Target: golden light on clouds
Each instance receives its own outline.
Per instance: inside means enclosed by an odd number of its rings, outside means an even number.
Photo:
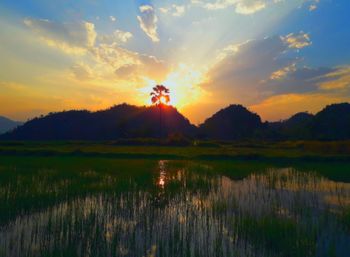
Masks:
[[[43,13],[34,12],[33,3],[29,3],[28,13],[24,15],[14,0],[7,8],[0,9],[0,68],[0,85],[8,85],[0,87],[0,115],[22,120],[53,111],[76,109],[100,110],[118,104],[151,105],[149,94],[155,85],[161,84],[170,89],[170,103],[194,123],[200,123],[220,109],[232,104],[241,104],[252,108],[265,119],[282,119],[297,111],[315,111],[332,102],[347,101],[350,95],[350,69],[346,50],[349,37],[346,30],[336,26],[336,19],[347,6],[325,9],[320,0],[296,1],[256,0],[193,0],[185,5],[176,1],[154,1],[141,4],[134,1],[115,1],[111,4],[89,1],[83,5],[78,0],[77,7],[93,9],[77,15],[62,12],[57,16],[57,10],[65,10],[66,4],[62,1],[43,3]],[[299,20],[296,25],[284,28],[286,19],[293,12],[301,13],[310,26],[302,27]],[[321,10],[333,13],[337,15],[321,17],[329,26],[329,31],[324,31],[312,19],[321,14]],[[51,6],[60,6],[53,14]],[[337,32],[329,36],[330,29]],[[92,8],[91,2],[96,2]],[[106,7],[99,9],[99,5]]]

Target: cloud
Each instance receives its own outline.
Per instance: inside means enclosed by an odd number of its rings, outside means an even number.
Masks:
[[[336,70],[335,68],[321,67],[316,68],[308,67],[299,67],[295,66],[290,69],[286,71],[283,77],[279,79],[274,79],[264,81],[261,86],[262,88],[270,90],[272,92],[271,95],[283,94],[288,93],[299,93],[320,92],[320,84],[326,81],[330,80],[326,75],[332,73]]]
[[[169,12],[170,8],[160,7],[159,10],[161,13],[166,14]]]
[[[319,90],[320,83],[326,80],[324,76],[335,71],[331,68],[320,68],[300,67],[302,60],[296,55],[296,51],[311,44],[308,36],[304,33],[281,36],[268,37],[258,40],[252,40],[239,44],[230,45],[222,50],[215,65],[210,68],[206,76],[206,81],[201,86],[212,93],[215,99],[227,103],[231,103],[236,102],[246,104],[254,104],[274,95],[290,93],[302,93],[311,92]]]
[[[183,16],[186,10],[186,6],[182,5],[176,5],[174,4],[169,7],[163,7],[159,8],[159,11],[164,14],[169,14],[175,17],[178,17]]]
[[[247,2],[247,1],[245,2],[241,2],[237,3],[236,8],[236,12],[242,14],[252,14],[265,8],[266,7],[266,3],[263,1],[251,1]]]
[[[268,5],[273,4],[280,2],[279,0],[192,0],[191,2],[204,8],[210,10],[217,10],[229,8],[234,8],[235,12],[241,14],[246,15],[255,13],[267,7]]]
[[[160,82],[160,81],[164,80],[169,71],[167,67],[164,62],[160,61],[154,57],[143,55],[139,55],[139,62],[132,64],[124,65],[115,70],[115,73],[119,79],[135,81],[141,81],[145,78],[151,78],[156,81]]]
[[[283,79],[290,73],[296,70],[296,63],[293,63],[289,65],[278,70],[273,72],[270,77],[271,80],[279,80]]]
[[[214,95],[218,95],[217,99],[228,103],[237,102],[248,104],[258,101],[271,94],[270,90],[264,85],[264,81],[268,80],[275,72],[296,62],[296,58],[288,58],[283,56],[284,52],[288,50],[288,45],[283,42],[279,36],[269,37],[259,40],[253,40],[245,42],[241,44],[230,45],[224,49],[219,56],[219,61],[211,68],[207,74],[207,81],[201,86],[206,89],[213,92]]]
[[[157,25],[158,19],[156,15],[152,6],[148,5],[141,5],[139,8],[141,14],[137,17],[138,20],[141,28],[146,34],[153,42],[158,42],[160,41],[158,36],[157,29]]]
[[[320,4],[320,0],[309,0],[306,2],[309,2],[309,11],[313,11],[317,9],[318,7],[319,2]]]
[[[230,45],[222,50],[215,65],[210,68],[206,75],[206,81],[200,85],[205,90],[212,95],[213,102],[220,103],[224,105],[232,103],[239,103],[250,106],[254,106],[259,112],[265,108],[271,110],[283,105],[286,109],[288,100],[290,104],[297,103],[301,99],[302,107],[308,110],[307,100],[317,95],[318,102],[323,104],[330,99],[350,99],[350,66],[332,67],[310,67],[303,65],[303,59],[299,58],[297,53],[301,48],[309,46],[311,44],[309,36],[301,32],[296,34],[290,34],[286,36],[277,36],[256,40],[252,40],[239,44]],[[277,112],[274,117],[272,111],[266,116],[271,118],[278,117],[287,112]],[[276,100],[276,104],[272,103]]]
[[[312,44],[310,40],[309,34],[305,33],[302,31],[301,31],[297,34],[291,33],[286,36],[283,37],[283,35],[281,38],[288,46],[290,48],[300,49],[308,46]]]
[[[116,22],[117,19],[113,16],[109,16],[109,17],[112,22]]]
[[[71,71],[76,78],[80,80],[88,80],[92,78],[93,76],[93,70],[87,65],[84,63],[80,62],[75,64],[71,67]]]
[[[342,66],[344,67],[339,67],[326,74],[323,77],[319,78],[323,80],[320,84],[320,88],[327,90],[347,91],[348,94],[350,90],[350,66]]]
[[[85,53],[86,49],[90,48],[94,46],[97,35],[94,24],[89,22],[69,23],[58,23],[47,20],[39,19],[32,19],[28,18],[24,20],[24,24],[31,29],[36,33],[49,45],[60,49],[68,53],[79,54]]]
[[[261,116],[263,120],[276,121],[283,119],[287,119],[296,113],[308,111],[308,112],[315,113],[319,111],[329,104],[347,102],[350,100],[350,97],[348,96],[337,94],[329,94],[319,93],[315,93],[303,94],[286,94],[278,95],[270,97],[259,103],[254,105],[249,106],[249,109],[257,113]]]
[[[101,44],[97,47],[96,47],[90,50],[92,54],[98,62],[103,62],[101,63],[107,64],[117,69],[125,65],[128,65],[133,64],[138,62],[137,58],[137,54],[131,51],[125,49],[121,47],[118,44],[114,43],[112,44]]]
[[[317,5],[316,5],[313,4],[309,6],[309,11],[313,11],[317,9]]]
[[[127,79],[140,81],[145,77],[150,77],[156,80],[160,80],[164,78],[169,70],[166,64],[155,57],[128,50],[120,46],[121,43],[125,43],[134,36],[129,32],[118,30],[109,35],[102,35],[98,36],[94,29],[94,24],[90,23],[65,23],[61,24],[45,20],[26,19],[25,24],[37,33],[48,45],[57,47],[67,53],[77,53],[84,54],[84,58],[80,60],[78,59],[75,64],[70,67],[70,73],[75,78],[79,80],[104,80],[107,78],[113,81],[120,79],[124,80]],[[142,10],[148,9],[144,6]]]
[[[115,30],[112,34],[104,35],[99,36],[98,38],[101,42],[106,43],[127,43],[133,36],[134,35],[130,32],[128,32],[120,30]]]
[[[191,0],[192,4],[199,6],[208,10],[218,10],[230,8],[234,9],[235,13],[246,15],[253,14],[273,5],[284,2],[287,2],[287,0]],[[313,11],[317,9],[320,0],[301,0],[294,2],[299,2],[302,4],[308,4],[309,11]]]
[[[139,81],[146,77],[154,78],[154,80],[161,81],[165,77],[169,70],[166,64],[162,61],[153,56],[142,54],[128,50],[119,46],[117,43],[107,44],[102,43],[90,50],[96,64],[96,67],[90,68],[90,70],[94,70],[95,73],[94,77],[109,77],[112,79],[117,79]]]
[[[185,12],[185,6],[174,5],[172,6],[175,11],[173,12],[173,16],[182,16]]]

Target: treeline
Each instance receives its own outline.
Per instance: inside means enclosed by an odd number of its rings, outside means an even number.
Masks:
[[[12,131],[0,136],[1,140],[120,140],[127,140],[123,142],[135,142],[134,139],[143,138],[165,139],[169,142],[181,142],[188,139],[219,140],[227,141],[248,140],[343,140],[350,139],[350,104],[346,103],[328,105],[315,115],[307,113],[298,113],[286,120],[278,122],[262,122],[258,114],[253,113],[243,106],[239,105],[231,105],[219,111],[199,126],[192,125],[176,108],[164,105],[161,109],[156,106],[146,107],[141,107],[125,104],[114,106],[106,110],[94,112],[76,110],[53,113],[33,119],[18,127]]]

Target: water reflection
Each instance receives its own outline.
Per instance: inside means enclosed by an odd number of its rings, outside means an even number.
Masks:
[[[331,181],[312,172],[300,172],[292,168],[278,168],[268,169],[263,172],[253,172],[243,180],[233,180],[228,176],[217,174],[214,167],[184,162],[159,161],[153,179],[154,183],[143,187],[136,183],[133,178],[127,178],[128,186],[120,190],[120,184],[115,184],[115,189],[83,195],[68,199],[38,211],[20,214],[0,228],[0,256],[155,256],[317,256],[346,256],[350,251],[350,234],[342,219],[342,214],[348,210],[350,197],[350,184]],[[2,192],[12,190],[8,188],[1,188]]]
[[[162,160],[160,160],[159,163],[159,174],[158,185],[162,188],[166,187],[165,186],[166,178],[166,170],[165,165],[166,161]]]

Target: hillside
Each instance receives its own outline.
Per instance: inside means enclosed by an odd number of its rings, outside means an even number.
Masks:
[[[172,134],[180,134],[190,138],[225,140],[331,140],[341,140],[350,139],[350,103],[328,105],[318,113],[314,115],[304,112],[296,114],[286,120],[278,122],[268,122],[262,123],[259,115],[251,112],[246,108],[240,105],[232,105],[220,110],[198,127],[195,126],[172,106],[164,106],[162,110],[162,118],[160,115],[159,108],[155,106],[147,107],[141,107],[125,104],[118,105],[102,111],[92,112],[84,110],[78,111],[74,110],[49,114],[43,117],[35,118],[7,133],[0,136],[1,140],[108,140],[138,138],[164,138]],[[160,117],[163,125],[160,128]]]
[[[125,104],[121,104],[106,110],[94,112],[84,111],[68,111],[56,113],[52,113],[46,116],[31,120],[15,130],[0,137],[0,139],[11,140],[110,140],[122,138],[155,137],[160,137],[160,115],[158,107],[139,107]],[[181,133],[187,136],[194,136],[196,129],[192,124],[173,107],[164,105],[162,113],[162,135],[166,135],[174,133]]]
[[[231,140],[251,138],[254,137],[256,132],[263,127],[260,117],[256,114],[251,112],[243,106],[239,105],[231,105],[226,108],[222,109],[209,118],[199,127],[200,133],[203,137],[208,138],[224,140]]]
[[[272,122],[268,124],[269,129],[272,136],[276,139],[295,139],[293,140],[309,139],[312,137],[312,133],[311,128],[314,117],[315,116],[311,114],[306,112],[302,112],[295,114],[290,118],[283,121],[277,122]]]
[[[342,103],[340,104],[334,104],[326,106],[323,110],[316,114],[313,120],[312,127],[312,133],[316,139],[329,140],[342,140],[350,138],[350,103]]]
[[[0,117],[0,134],[2,134],[11,130],[12,130],[18,126],[19,126],[23,123],[22,122],[14,121],[5,117],[1,116]]]

